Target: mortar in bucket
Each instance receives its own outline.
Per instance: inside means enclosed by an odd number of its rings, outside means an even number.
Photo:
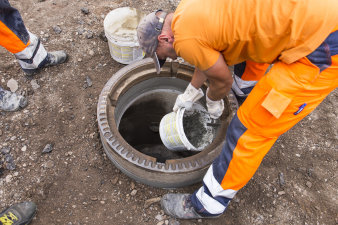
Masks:
[[[139,46],[137,37],[137,33],[136,29],[139,22],[145,15],[136,9],[128,7],[121,7],[113,10],[107,14],[104,20],[104,28],[105,34],[108,40],[108,44],[111,56],[115,60],[123,64],[129,64],[134,62],[143,58],[145,54]]]
[[[169,150],[179,151],[182,150],[201,151],[208,145],[212,142],[215,136],[218,126],[207,126],[211,120],[210,116],[202,106],[198,104],[194,104],[192,111],[186,111],[185,108],[179,108],[177,112],[172,112],[165,115],[162,119],[160,123],[159,131],[162,142]]]

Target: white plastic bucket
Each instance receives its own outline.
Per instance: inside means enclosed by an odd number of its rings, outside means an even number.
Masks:
[[[108,13],[104,20],[104,28],[105,34],[108,40],[108,44],[111,56],[115,60],[123,64],[129,64],[134,62],[143,58],[145,54],[139,46],[137,38],[137,34],[136,29],[139,22],[143,17],[144,15],[134,8],[125,7],[115,9]]]
[[[198,150],[189,142],[184,132],[183,123],[183,117],[185,110],[185,108],[181,108],[176,112],[172,112],[168,114],[167,114],[161,119],[159,133],[160,131],[160,136],[163,143],[169,150],[184,150],[184,149],[196,151]]]

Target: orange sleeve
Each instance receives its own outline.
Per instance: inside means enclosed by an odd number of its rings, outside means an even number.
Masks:
[[[206,70],[215,64],[219,57],[219,52],[203,44],[202,42],[195,39],[186,39],[174,43],[174,46],[176,53],[186,61],[199,69],[203,71]]]

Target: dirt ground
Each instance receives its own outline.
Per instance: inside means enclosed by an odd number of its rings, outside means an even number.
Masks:
[[[102,1],[32,0],[10,0],[11,5],[19,9],[28,29],[39,36],[47,50],[66,50],[70,57],[68,62],[60,66],[45,69],[32,78],[25,77],[14,57],[4,49],[0,48],[0,85],[5,88],[8,80],[12,78],[19,83],[19,92],[28,96],[29,104],[24,110],[12,113],[0,112],[0,149],[10,149],[9,155],[14,159],[13,164],[3,163],[0,173],[0,209],[22,201],[31,200],[37,203],[38,213],[31,224],[216,224],[337,224],[338,186],[337,170],[338,148],[338,93],[335,89],[317,109],[278,140],[266,157],[254,177],[238,194],[220,218],[185,221],[173,220],[162,212],[158,202],[146,208],[145,201],[170,192],[191,192],[201,185],[173,190],[164,190],[137,183],[114,167],[104,153],[98,135],[96,116],[96,108],[98,97],[104,85],[111,76],[124,66],[114,61],[110,56],[108,46],[102,37],[104,15],[118,7],[129,6],[141,9],[147,13],[159,8],[173,10],[179,1],[129,0]],[[52,151],[48,153],[41,153],[47,144],[52,144]],[[80,10],[84,7],[89,10],[89,14],[85,14]],[[92,86],[88,85],[87,76],[92,80]],[[0,160],[5,161],[5,154],[0,154]]]

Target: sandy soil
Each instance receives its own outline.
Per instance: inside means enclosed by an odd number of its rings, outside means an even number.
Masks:
[[[11,4],[19,9],[29,30],[40,37],[47,50],[66,50],[70,56],[69,61],[61,66],[45,69],[31,79],[24,76],[13,55],[0,48],[0,85],[6,88],[7,81],[13,77],[19,84],[19,92],[24,93],[29,99],[29,106],[21,111],[13,113],[0,112],[0,149],[10,147],[10,154],[14,160],[15,168],[11,170],[2,165],[0,180],[0,209],[20,201],[31,200],[38,204],[38,213],[31,224],[202,224],[338,224],[337,200],[338,118],[338,91],[334,91],[315,111],[279,139],[263,161],[258,171],[246,187],[242,189],[231,203],[226,213],[219,218],[211,220],[176,221],[164,215],[158,202],[146,208],[145,201],[170,192],[191,192],[201,185],[174,190],[164,190],[137,183],[126,176],[113,166],[104,153],[97,133],[96,106],[99,93],[109,78],[123,66],[111,59],[107,44],[101,37],[104,16],[111,10],[123,6],[137,7],[147,13],[159,8],[173,10],[178,1],[130,0],[101,1],[31,0],[10,0]],[[53,144],[51,153],[41,153],[47,144]],[[84,6],[90,11],[86,16],[81,10]],[[92,86],[87,86],[87,76],[92,80]],[[56,33],[56,25],[61,29],[61,33]],[[5,154],[0,154],[1,161],[5,160]]]

